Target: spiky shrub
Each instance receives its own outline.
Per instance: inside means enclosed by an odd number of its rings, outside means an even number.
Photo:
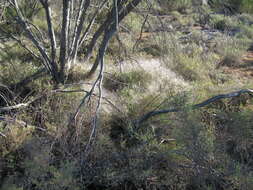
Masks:
[[[253,13],[253,1],[251,0],[242,0],[240,6],[240,11],[246,13]]]
[[[242,1],[232,0],[211,0],[209,4],[213,10],[224,13],[229,14],[234,14],[238,12],[240,8],[241,2]]]
[[[191,7],[192,3],[192,0],[176,0],[178,1],[172,0],[167,0],[165,1],[159,1],[160,6],[165,10],[168,11],[177,10],[175,11],[183,12],[187,9]]]
[[[233,17],[225,17],[221,15],[212,15],[210,21],[210,25],[216,29],[222,31],[228,31],[236,27],[235,25],[236,21]]]
[[[150,80],[152,80],[152,78],[150,74],[144,71],[140,70],[135,70],[137,71],[132,71],[124,73],[115,73],[110,76],[106,76],[104,82],[104,87],[109,90],[114,91],[114,92],[123,90],[125,88],[129,89],[138,87],[141,88],[145,88],[147,87]]]
[[[239,0],[241,1],[235,0],[212,0],[210,4],[212,9],[226,13],[232,14],[236,14],[241,12],[248,13],[252,13],[253,7],[253,1],[251,0]]]

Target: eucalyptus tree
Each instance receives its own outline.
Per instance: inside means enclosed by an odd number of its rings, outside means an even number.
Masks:
[[[119,24],[142,0],[63,0],[59,1],[49,0],[5,0],[5,11],[9,18],[8,22],[10,26],[16,26],[22,31],[22,35],[18,32],[11,32],[0,26],[0,34],[13,39],[22,47],[29,52],[32,56],[40,61],[42,67],[34,76],[43,72],[47,72],[51,75],[53,80],[56,84],[63,83],[66,79],[68,71],[75,63],[77,58],[77,54],[81,47],[87,47],[83,61],[84,64],[89,59],[96,49],[97,51],[96,59],[88,75],[91,75],[95,72],[103,57],[109,41],[116,32]],[[46,18],[40,21],[46,23],[46,33],[42,28],[33,21],[32,15],[39,12]],[[56,29],[60,26],[59,30]]]

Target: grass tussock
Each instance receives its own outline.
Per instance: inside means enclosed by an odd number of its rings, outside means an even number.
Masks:
[[[104,81],[104,88],[108,89],[106,90],[114,91],[114,92],[122,90],[125,88],[147,88],[147,87],[149,83],[152,79],[152,76],[148,73],[144,71],[140,70],[135,70],[137,71],[132,71],[125,73],[117,73],[107,76]]]

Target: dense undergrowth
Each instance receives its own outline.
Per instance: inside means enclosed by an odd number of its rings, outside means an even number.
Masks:
[[[223,6],[222,1],[214,0],[211,6],[193,6],[194,0],[169,1],[151,1],[152,5],[143,3],[138,10],[125,19],[118,33],[111,41],[105,57],[106,65],[103,84],[103,95],[96,140],[89,155],[85,155],[98,96],[98,91],[94,94],[88,103],[81,107],[77,116],[73,116],[84,95],[91,87],[92,79],[84,79],[89,64],[82,64],[81,60],[85,53],[85,47],[78,54],[80,61],[70,72],[63,90],[55,90],[54,85],[46,74],[22,87],[14,85],[38,69],[37,60],[10,39],[0,44],[0,107],[6,107],[33,100],[30,105],[22,109],[0,112],[0,189],[6,190],[111,189],[143,189],[228,190],[253,190],[253,107],[252,94],[221,100],[199,109],[191,110],[190,106],[216,95],[244,88],[252,88],[253,60],[249,55],[253,37],[253,2],[249,0],[240,1],[226,0],[227,5],[232,5],[231,10]],[[137,126],[133,122],[149,111],[168,108],[180,108],[185,111],[160,115],[153,117]],[[44,14],[38,13],[34,19],[38,25],[45,26],[41,19]],[[147,22],[143,24],[147,14],[146,10],[149,10]],[[9,27],[1,22],[1,27]]]

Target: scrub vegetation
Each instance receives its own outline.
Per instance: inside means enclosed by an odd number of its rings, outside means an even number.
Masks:
[[[61,1],[45,0],[5,0],[0,2],[0,190],[7,190],[113,190],[117,189],[132,190],[253,190],[253,13],[253,0],[103,0],[65,0]]]

